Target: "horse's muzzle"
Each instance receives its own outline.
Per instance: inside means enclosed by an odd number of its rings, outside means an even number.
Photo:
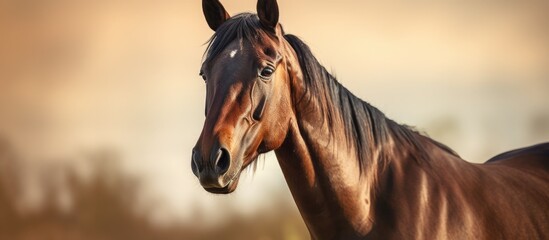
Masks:
[[[208,158],[203,157],[200,150],[196,147],[193,149],[192,160],[192,170],[195,176],[197,176],[201,184],[206,190],[211,189],[222,189],[228,187],[232,180],[227,176],[226,176],[231,164],[231,159],[230,152],[224,147],[213,148]]]

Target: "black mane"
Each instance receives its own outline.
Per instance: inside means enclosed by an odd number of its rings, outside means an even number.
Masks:
[[[389,141],[394,140],[396,143],[405,145],[410,149],[417,150],[410,153],[418,160],[425,159],[422,149],[425,149],[424,145],[426,141],[434,144],[452,155],[457,155],[453,150],[442,144],[422,135],[409,126],[399,124],[388,118],[379,110],[373,106],[357,97],[341,84],[321,65],[307,45],[297,37],[288,33],[285,38],[296,52],[304,77],[306,89],[306,96],[303,98],[307,101],[316,101],[320,106],[320,111],[324,111],[324,115],[328,120],[329,125],[332,125],[335,118],[339,118],[343,123],[347,142],[356,147],[356,153],[359,158],[361,166],[364,166],[367,160],[375,158],[382,161],[387,159],[383,154],[390,154],[384,151],[379,151],[380,155],[376,156],[374,150],[378,150],[391,143]]]

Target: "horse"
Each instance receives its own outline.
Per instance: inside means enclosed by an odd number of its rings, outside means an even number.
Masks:
[[[218,0],[202,0],[202,7],[208,26],[215,32],[208,43],[200,73],[206,85],[205,120],[201,134],[192,152],[191,168],[204,190],[216,194],[228,194],[236,189],[242,171],[256,160],[260,154],[274,151],[288,186],[312,239],[549,239],[549,142],[501,154],[482,164],[468,163],[448,147],[388,118],[378,109],[354,95],[337,81],[317,60],[308,46],[296,36],[285,33],[279,21],[279,8],[276,0],[258,0],[256,13],[242,13],[231,17]]]

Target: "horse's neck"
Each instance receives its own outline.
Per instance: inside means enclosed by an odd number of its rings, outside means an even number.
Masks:
[[[388,169],[404,172],[408,171],[407,166],[411,165],[415,166],[414,171],[421,171],[422,166],[418,165],[415,153],[405,149],[398,140],[393,140],[394,136],[389,134],[388,144],[382,149],[370,150],[390,159],[384,159],[386,165],[380,166],[372,163],[380,159],[368,159],[365,168],[361,172],[361,165],[358,158],[344,137],[333,136],[328,129],[327,121],[319,121],[320,117],[314,114],[300,115],[300,119],[293,119],[286,139],[282,146],[276,152],[280,165],[295,201],[314,239],[328,239],[332,238],[347,239],[352,239],[356,236],[363,236],[371,232],[375,218],[375,206],[374,191],[384,191],[387,182],[394,181],[394,171],[391,176],[385,176],[385,172],[378,169]],[[425,151],[432,151],[434,157],[446,156],[449,154],[425,137],[418,137],[429,148]],[[408,174],[401,174],[397,180],[401,181]],[[335,129],[336,134],[346,132],[341,129]],[[362,124],[369,124],[365,119]],[[412,177],[416,172],[410,172]],[[379,179],[379,184],[373,179]]]
[[[314,239],[325,239],[341,238],[350,239],[351,236],[341,236],[342,232],[353,233],[358,231],[364,234],[368,232],[371,225],[368,219],[370,206],[369,201],[369,187],[366,182],[361,180],[358,162],[353,159],[349,159],[345,151],[338,151],[337,142],[329,143],[337,146],[326,147],[328,140],[311,133],[311,128],[299,126],[298,122],[294,120],[284,143],[276,152],[280,165],[295,201]]]
[[[338,116],[325,116],[326,106],[312,98],[299,97],[306,93],[303,87],[303,76],[294,51],[288,47],[293,56],[288,57],[290,67],[291,88],[297,99],[307,100],[294,102],[295,115],[284,143],[276,152],[280,165],[295,201],[314,239],[351,239],[368,234],[372,229],[377,211],[374,191],[384,191],[379,184],[387,184],[393,176],[383,176],[387,173],[379,169],[386,169],[406,171],[405,166],[413,164],[414,158],[423,154],[413,151],[424,151],[422,147],[417,147],[414,140],[419,140],[434,153],[442,155],[449,154],[435,143],[387,119],[374,108],[354,97],[332,79],[326,79],[329,88],[337,87],[333,98],[338,98],[333,105],[346,104],[346,111],[362,111],[360,112],[347,112],[348,117]],[[364,132],[358,143],[349,141],[350,134],[358,134],[357,131]],[[355,133],[349,131],[349,123],[343,123],[352,118]],[[337,115],[340,111],[331,111]],[[359,155],[366,152],[366,157]],[[403,178],[406,173],[398,176]]]
[[[277,157],[289,187],[296,203],[314,239],[353,239],[357,236],[367,235],[372,229],[379,216],[398,213],[394,212],[384,212],[383,208],[379,208],[380,204],[391,204],[390,209],[397,209],[407,204],[394,201],[401,196],[391,195],[396,192],[399,194],[419,196],[426,193],[420,191],[430,184],[434,183],[431,173],[436,172],[436,168],[452,167],[456,164],[447,152],[430,142],[425,143],[433,158],[444,158],[436,163],[418,163],[413,154],[405,151],[394,153],[383,167],[384,171],[375,172],[377,181],[373,182],[369,176],[361,176],[360,169],[357,158],[351,154],[347,153],[345,141],[339,141],[330,142],[322,137],[313,133],[313,128],[303,127],[294,121],[286,139],[281,148],[276,151]],[[395,142],[395,150],[400,146]],[[410,211],[406,216],[413,216]],[[413,211],[419,209],[407,209]]]
[[[281,167],[295,201],[314,239],[352,239],[357,235],[364,235],[372,228],[372,222],[370,218],[372,184],[369,172],[363,172],[356,153],[352,151],[355,147],[345,140],[343,126],[337,123],[329,127],[327,123],[332,121],[322,121],[318,112],[304,111],[308,114],[298,114],[300,118],[293,120],[285,142],[276,152]],[[335,127],[334,131],[327,130],[331,127]],[[308,109],[316,107],[308,105]],[[335,132],[336,136],[331,134]]]

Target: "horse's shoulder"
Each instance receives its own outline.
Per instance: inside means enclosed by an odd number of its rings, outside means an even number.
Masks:
[[[527,147],[513,150],[506,152],[497,155],[485,162],[485,164],[492,164],[511,165],[517,167],[532,167],[541,168],[549,171],[549,142],[545,142],[547,143],[543,143]]]

